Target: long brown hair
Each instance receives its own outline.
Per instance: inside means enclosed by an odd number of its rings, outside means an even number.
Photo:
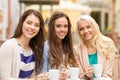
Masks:
[[[51,67],[51,68],[54,67],[58,68],[60,65],[62,61],[63,56],[60,50],[60,48],[58,48],[58,43],[56,37],[56,35],[54,29],[55,20],[59,18],[64,17],[67,19],[68,23],[68,32],[64,39],[62,41],[63,50],[65,54],[65,62],[64,63],[66,64],[63,64],[67,67],[68,62],[71,66],[75,66],[75,61],[73,53],[73,46],[72,42],[71,29],[71,23],[68,16],[64,13],[59,11],[57,11],[53,13],[49,21],[48,28],[49,26],[48,33],[48,43],[50,48],[49,51],[49,59]],[[52,56],[52,60],[51,58]]]
[[[31,39],[29,44],[32,49],[35,56],[35,73],[38,74],[40,66],[42,65],[43,60],[43,56],[44,42],[45,41],[44,36],[44,21],[42,16],[38,11],[31,9],[28,10],[23,13],[23,15],[21,15],[20,19],[14,34],[13,37],[13,38],[17,38],[21,36],[23,32],[22,33],[22,28],[23,24],[27,17],[28,16],[31,14],[32,14],[39,18],[40,24],[40,29],[37,35]]]

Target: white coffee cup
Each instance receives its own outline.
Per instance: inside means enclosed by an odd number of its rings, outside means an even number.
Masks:
[[[100,78],[102,74],[103,70],[103,68],[102,64],[94,64],[93,67],[94,74],[96,78]]]
[[[77,67],[71,67],[69,70],[70,76],[70,80],[78,80],[79,78],[80,69]]]
[[[49,72],[49,80],[59,80],[59,75],[60,71],[56,69],[50,69]]]

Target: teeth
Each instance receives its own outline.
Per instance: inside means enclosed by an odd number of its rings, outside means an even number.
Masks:
[[[88,37],[89,35],[90,34],[86,34],[85,37]]]
[[[64,35],[66,33],[60,33],[60,35]]]
[[[28,32],[29,34],[33,34],[35,32],[30,32],[32,31]]]
[[[66,34],[61,34],[59,35],[64,36]]]

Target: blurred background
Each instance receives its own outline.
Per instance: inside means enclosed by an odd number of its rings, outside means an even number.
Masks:
[[[119,3],[120,5],[120,0],[0,0],[0,40],[5,40],[13,35],[15,29],[19,19],[20,15],[26,10],[31,8],[34,9],[39,10],[42,14],[44,18],[46,26],[46,32],[47,30],[47,24],[49,19],[51,15],[54,11],[59,10],[64,12],[68,14],[71,20],[72,24],[72,32],[74,33],[76,28],[76,24],[77,18],[81,15],[86,14],[90,15],[96,20],[100,27],[101,32],[104,34],[108,35],[113,30],[117,33],[118,37],[120,34],[119,29],[120,31],[120,8]]]
[[[119,3],[120,5],[120,0],[0,0],[0,44],[4,41],[11,37],[13,34],[18,22],[20,16],[25,10],[30,9],[35,9],[39,11],[42,14],[45,21],[45,29],[47,34],[48,27],[47,25],[50,17],[53,12],[57,10],[62,11],[69,15],[72,25],[72,34],[76,39],[74,39],[74,44],[76,44],[78,43],[77,38],[75,34],[74,34],[76,31],[76,22],[79,16],[85,14],[92,16],[96,21],[99,24],[101,32],[105,35],[108,36],[113,39],[118,50],[120,51],[120,8]],[[117,79],[120,78],[120,62],[119,58],[116,62],[115,67],[116,65],[116,69],[114,70],[116,74],[114,75],[115,79],[115,80],[119,80]]]
[[[46,33],[47,33],[48,26],[47,25],[50,17],[53,12],[57,10],[62,11],[69,15],[70,19],[72,23],[72,33],[73,37],[77,38],[75,34],[74,35],[76,28],[76,22],[79,16],[84,14],[91,15],[96,21],[99,24],[101,32],[105,35],[106,35],[112,38],[116,45],[119,50],[120,50],[120,21],[120,8],[119,3],[120,5],[120,0],[0,0],[0,43],[9,38],[13,35],[15,29],[18,22],[20,16],[25,10],[30,9],[35,9],[42,13],[43,17],[45,21],[45,25]],[[74,42],[74,44],[76,44],[78,43],[78,39],[75,39]]]

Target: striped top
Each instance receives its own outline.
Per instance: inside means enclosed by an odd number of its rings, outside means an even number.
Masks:
[[[32,50],[28,50],[28,51],[25,50],[19,45],[20,46],[22,51],[21,51],[20,55],[21,61],[20,66],[21,64],[20,69],[19,78],[26,78],[30,76],[33,72],[35,67],[35,58],[33,53]]]

